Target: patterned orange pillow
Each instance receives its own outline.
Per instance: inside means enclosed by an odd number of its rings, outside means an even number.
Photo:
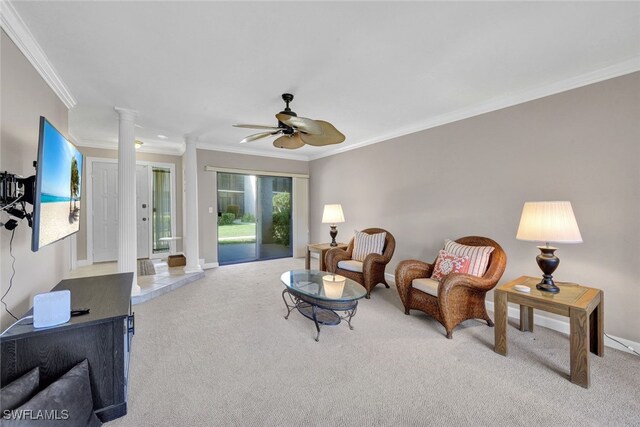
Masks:
[[[449,274],[452,273],[467,273],[469,265],[470,259],[468,256],[458,256],[447,252],[441,249],[436,260],[433,273],[431,278],[437,280],[441,280]]]

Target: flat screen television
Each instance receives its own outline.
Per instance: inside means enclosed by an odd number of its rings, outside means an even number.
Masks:
[[[36,168],[35,187],[33,202],[33,218],[32,251],[36,251],[46,245],[53,243],[79,231],[83,160],[83,154],[69,141],[44,117],[40,117],[38,153]]]

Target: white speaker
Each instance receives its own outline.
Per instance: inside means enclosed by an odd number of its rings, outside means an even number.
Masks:
[[[71,309],[70,304],[70,290],[63,290],[35,295],[33,299],[33,324],[34,328],[48,327],[58,325],[69,321]]]

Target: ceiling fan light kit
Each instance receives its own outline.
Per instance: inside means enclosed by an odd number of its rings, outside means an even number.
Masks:
[[[313,146],[323,146],[341,143],[345,140],[345,136],[330,123],[325,121],[306,118],[302,117],[298,117],[296,113],[290,109],[289,104],[294,98],[293,94],[286,93],[281,95],[286,105],[284,110],[275,115],[278,121],[278,126],[270,126],[246,124],[234,124],[233,127],[256,129],[262,129],[262,132],[250,135],[239,142],[244,143],[272,136],[282,135],[273,142],[274,147],[292,149],[302,148],[305,144]]]
[[[300,148],[306,144],[301,140],[299,132],[292,135],[285,135],[278,138],[274,140],[273,145],[278,148],[295,149]]]

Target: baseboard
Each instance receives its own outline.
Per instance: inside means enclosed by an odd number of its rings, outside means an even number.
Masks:
[[[545,316],[534,312],[534,325],[538,325],[564,334],[569,335],[570,329],[569,322]],[[610,339],[605,336],[605,346],[633,354],[633,352],[626,347]],[[640,343],[611,335],[611,337],[638,351],[640,348]],[[508,311],[508,316],[519,321],[520,317],[519,309],[515,307],[509,306]],[[389,273],[385,273],[385,277],[388,283],[395,285],[395,276]],[[494,301],[486,301],[487,310],[494,312]]]
[[[81,267],[88,266],[93,264],[90,260],[84,259],[86,260],[77,260],[76,263],[76,267]]]
[[[219,267],[219,263],[217,262],[213,262],[211,263],[204,263],[200,265],[202,265],[204,270],[213,269],[213,268],[217,268]]]
[[[391,285],[391,284],[395,285],[395,274],[385,273],[385,278],[387,281],[387,283]]]

